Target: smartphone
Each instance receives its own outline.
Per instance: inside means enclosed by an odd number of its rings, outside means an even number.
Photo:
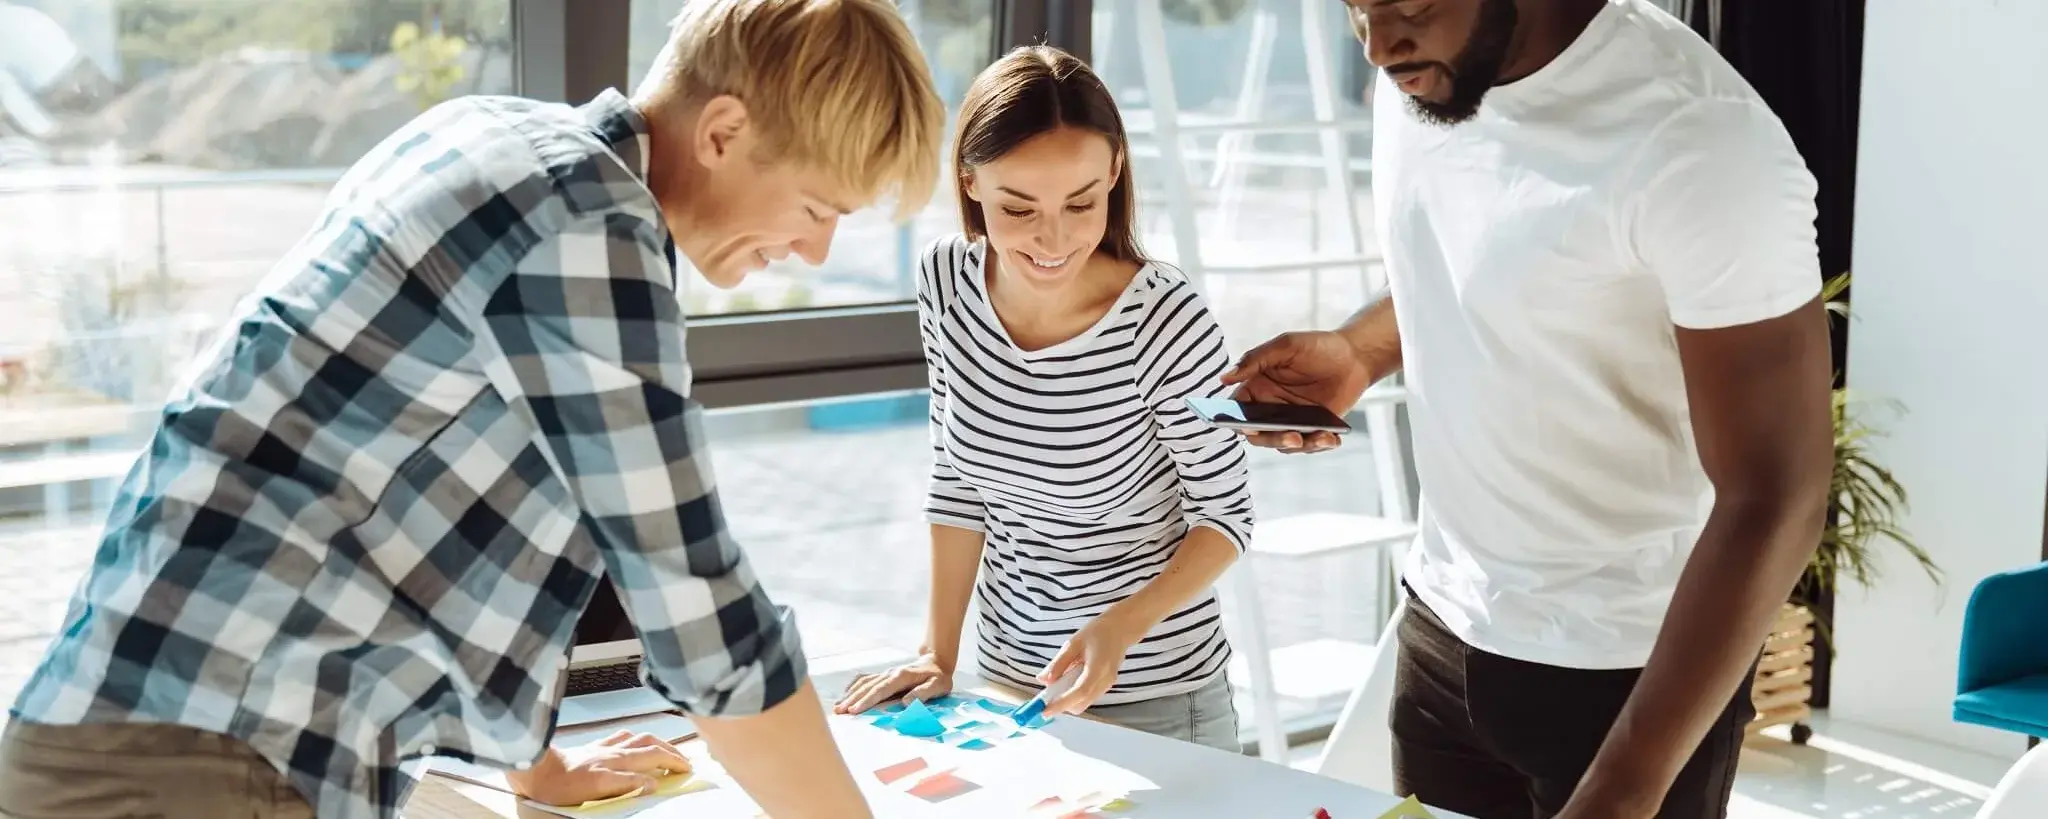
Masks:
[[[1242,402],[1225,398],[1185,398],[1185,402],[1197,416],[1217,427],[1242,431],[1278,431],[1347,433],[1352,429],[1347,422],[1324,407],[1308,405]]]

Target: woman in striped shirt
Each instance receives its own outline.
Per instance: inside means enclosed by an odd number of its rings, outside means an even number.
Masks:
[[[984,677],[1032,691],[1073,671],[1079,681],[1046,712],[1086,713],[1117,724],[1236,751],[1238,723],[1224,671],[1230,654],[1213,585],[1249,542],[1253,519],[1245,454],[1238,436],[1206,425],[1190,413],[1183,398],[1221,394],[1220,377],[1229,364],[1222,333],[1200,295],[1178,272],[1145,260],[1134,235],[1134,190],[1122,120],[1107,89],[1082,62],[1052,47],[1026,47],[1012,52],[979,75],[964,102],[954,151],[964,235],[938,240],[921,259],[918,294],[923,342],[929,366],[934,467],[928,504],[933,572],[927,638],[920,658],[902,667],[857,679],[837,708],[851,714],[900,696],[925,700],[950,690],[971,594],[979,603],[978,653]]]

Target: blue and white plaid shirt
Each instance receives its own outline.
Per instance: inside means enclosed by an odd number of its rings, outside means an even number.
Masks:
[[[61,635],[15,705],[16,718],[35,723],[170,722],[239,737],[279,767],[324,817],[391,816],[410,785],[396,769],[401,760],[431,754],[509,766],[536,760],[552,730],[554,688],[579,612],[607,572],[643,638],[650,686],[692,713],[735,715],[759,712],[793,694],[806,674],[792,615],[771,603],[725,528],[707,459],[700,407],[692,401],[672,244],[645,179],[646,123],[615,91],[581,108],[506,98],[468,98],[436,107],[374,149],[336,184],[321,220],[241,308],[229,332],[167,406],[146,454],[122,483],[93,566],[71,603]]]

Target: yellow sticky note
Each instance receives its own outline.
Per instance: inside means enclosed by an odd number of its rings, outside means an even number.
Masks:
[[[1101,805],[1099,810],[1110,812],[1123,812],[1133,808],[1133,803],[1125,798],[1119,797]]]
[[[667,774],[651,789],[644,787],[621,795],[605,799],[588,801],[578,806],[577,810],[586,811],[611,807],[624,802],[646,796],[675,796],[712,788],[712,783],[694,776],[689,772]]]
[[[1380,816],[1379,819],[1436,819],[1433,815],[1424,807],[1416,797],[1411,796]]]

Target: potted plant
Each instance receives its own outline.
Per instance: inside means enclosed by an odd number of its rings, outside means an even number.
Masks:
[[[1809,718],[1815,641],[1830,638],[1811,610],[1817,599],[1831,592],[1843,576],[1867,586],[1879,579],[1878,547],[1888,541],[1911,557],[1937,583],[1941,573],[1931,558],[1900,525],[1907,506],[1907,491],[1887,468],[1873,459],[1869,442],[1882,433],[1862,418],[1854,398],[1845,387],[1833,391],[1834,466],[1831,479],[1827,522],[1806,573],[1766,641],[1754,682],[1752,698],[1757,715],[1749,727],[1751,734],[1773,725],[1790,724],[1792,741],[1803,745],[1811,737]],[[1849,274],[1845,273],[1826,281],[1822,293],[1830,314],[1849,319],[1849,304],[1839,298],[1849,285]]]

